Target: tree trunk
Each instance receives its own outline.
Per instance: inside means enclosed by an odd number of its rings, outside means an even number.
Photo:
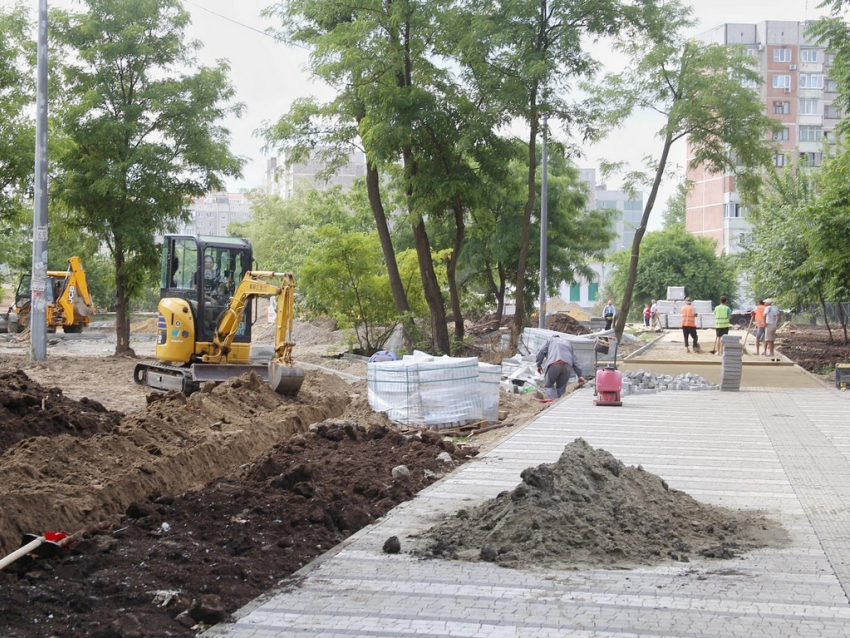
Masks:
[[[455,201],[454,206],[454,211],[456,230],[454,243],[452,253],[447,264],[447,275],[452,312],[454,317],[455,333],[455,338],[458,343],[463,342],[465,331],[456,278],[456,270],[463,244],[465,232],[465,225],[463,208],[459,201]]]
[[[369,201],[375,221],[389,278],[391,290],[398,314],[403,317],[410,312],[410,308],[399,272],[391,236],[381,199],[379,175],[378,170],[372,162],[367,162],[366,171],[366,182]]]
[[[539,113],[535,110],[530,125],[528,152],[528,193],[524,213],[520,252],[517,267],[517,277],[515,295],[515,310],[514,324],[510,344],[511,350],[516,349],[519,338],[523,328],[524,320],[524,289],[529,246],[531,219],[536,197],[536,138],[538,130]],[[532,104],[536,104],[536,96],[532,96]]]
[[[818,295],[821,303],[824,316],[825,324],[828,330],[829,338],[830,342],[834,342],[832,331],[829,322],[828,317],[828,313],[826,303],[822,293],[822,289],[818,288]]]
[[[844,345],[848,345],[847,318],[844,311],[843,303],[839,301],[837,304],[839,309],[839,314],[844,336]]]
[[[640,245],[647,228],[648,220],[653,208],[664,173],[672,142],[672,132],[668,130],[666,135],[662,152],[651,189],[643,213],[639,227],[636,229],[633,241],[628,276],[624,293],[624,297],[620,305],[620,309],[616,316],[615,327],[615,333],[619,343],[622,336],[629,312],[637,275],[639,260]]]
[[[130,325],[129,300],[126,295],[125,276],[122,271],[125,262],[123,252],[117,243],[114,255],[114,259],[116,270],[116,344],[115,355],[124,355],[135,356],[135,353],[130,346]]]
[[[423,219],[419,218],[418,222],[414,227],[415,241],[424,295],[430,311],[433,341],[435,349],[440,353],[450,354],[450,344],[446,322],[445,310],[442,296],[435,272],[431,255],[430,244]]]

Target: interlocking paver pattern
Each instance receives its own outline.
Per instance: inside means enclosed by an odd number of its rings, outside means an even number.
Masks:
[[[209,638],[349,638],[353,636],[438,638],[451,637],[490,638],[566,636],[581,638],[745,638],[778,637],[845,638],[850,632],[850,397],[830,389],[744,388],[739,392],[669,392],[626,398],[622,407],[595,407],[591,389],[579,391],[558,403],[504,441],[321,558],[278,591],[240,610],[236,622],[217,626],[203,634]],[[736,508],[758,509],[782,523],[792,538],[788,547],[755,551],[730,561],[701,560],[630,570],[553,570],[544,565],[533,571],[510,570],[487,563],[423,560],[405,552],[421,545],[417,535],[447,515],[517,486],[523,468],[556,460],[565,446],[579,436],[629,464],[640,465],[701,501]],[[385,539],[393,534],[401,538],[402,554],[386,555],[380,550]]]

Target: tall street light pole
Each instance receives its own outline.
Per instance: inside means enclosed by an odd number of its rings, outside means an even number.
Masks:
[[[48,56],[47,43],[47,0],[39,0],[38,38],[37,45],[37,99],[35,155],[35,186],[33,228],[33,243],[31,281],[30,327],[31,332],[29,360],[42,361],[46,359],[46,338],[47,326],[46,314],[47,298],[45,294],[47,279],[47,135],[48,112],[47,97]]]
[[[544,112],[540,117],[542,136],[542,160],[541,164],[542,178],[541,183],[540,224],[540,270],[539,309],[539,328],[546,329],[546,316],[545,307],[546,301],[547,279],[548,225],[548,182],[547,167],[548,163],[547,144],[547,116]]]

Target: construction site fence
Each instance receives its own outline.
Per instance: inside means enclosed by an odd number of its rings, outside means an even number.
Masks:
[[[825,326],[827,322],[832,326],[837,326],[846,325],[850,319],[850,302],[828,302],[824,305],[818,303],[812,304],[802,305],[792,309],[790,321],[797,324],[804,324]]]

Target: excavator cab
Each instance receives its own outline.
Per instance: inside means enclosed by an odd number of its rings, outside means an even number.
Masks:
[[[182,299],[188,302],[192,309],[194,334],[196,345],[212,342],[220,316],[229,306],[230,298],[246,273],[252,268],[252,246],[246,239],[210,236],[166,235],[163,242],[163,251],[160,299]],[[247,361],[247,345],[251,340],[252,309],[249,304],[245,309],[244,316],[234,339],[234,349],[238,351],[245,350],[246,356],[234,358]],[[158,330],[162,338],[157,341],[157,359],[169,360],[167,351],[159,351],[160,346],[165,346],[166,337]],[[183,360],[182,356],[174,360]]]

